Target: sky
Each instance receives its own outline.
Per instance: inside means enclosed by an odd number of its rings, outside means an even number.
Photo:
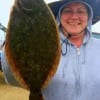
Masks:
[[[0,13],[1,11],[0,18],[0,23],[5,26],[7,26],[7,25],[9,18],[10,11],[12,6],[14,2],[14,0],[1,0],[0,3]],[[93,26],[92,31],[96,32],[100,32],[100,22],[97,23]],[[5,37],[6,32],[5,34],[4,32],[0,30],[0,44],[4,41]],[[57,1],[58,0],[45,0],[46,3]]]

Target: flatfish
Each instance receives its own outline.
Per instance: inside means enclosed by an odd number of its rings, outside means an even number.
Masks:
[[[59,62],[61,53],[60,52],[60,42],[58,28],[56,24],[55,19],[51,11],[46,3],[42,0],[15,0],[11,10],[7,28],[5,44],[5,51],[7,58],[9,64],[11,68],[11,70],[17,81],[18,80],[20,82],[22,86],[30,91],[30,93],[29,100],[44,100],[41,91],[41,89],[46,87],[49,83],[51,79],[54,75],[57,69]]]

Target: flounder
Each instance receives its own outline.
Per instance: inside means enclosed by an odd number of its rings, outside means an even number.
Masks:
[[[16,79],[17,80],[21,83],[23,87],[29,89],[30,93],[29,100],[43,100],[43,95],[42,97],[41,89],[46,87],[49,83],[51,79],[54,75],[57,69],[59,62],[61,53],[60,52],[60,42],[58,30],[54,17],[51,11],[47,5],[43,0],[15,0],[14,4],[10,13],[10,14],[7,31],[5,45],[5,51],[7,58],[9,64],[11,68],[11,70]]]

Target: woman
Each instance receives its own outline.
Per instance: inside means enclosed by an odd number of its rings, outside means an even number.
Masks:
[[[57,71],[54,77],[48,87],[42,91],[44,96],[45,100],[99,100],[100,98],[100,72],[99,74],[100,66],[99,56],[100,46],[99,48],[100,41],[95,39],[91,38],[91,28],[93,13],[92,9],[89,4],[86,3],[80,0],[68,0],[64,0],[59,10],[57,18],[57,22],[59,26],[61,40],[62,50],[62,54],[60,63]]]
[[[59,31],[61,40],[62,50],[62,54],[61,58],[56,74],[55,74],[47,88],[43,89],[42,90],[43,95],[45,100],[99,100],[100,98],[100,72],[99,74],[100,66],[100,62],[98,58],[99,57],[100,45],[99,47],[100,41],[91,37],[91,28],[93,13],[91,6],[85,2],[81,0],[64,0],[60,3],[62,3],[59,9],[58,15],[56,19],[59,27]],[[12,78],[14,78],[11,74],[11,73],[8,67],[4,67],[3,66],[3,71],[4,71],[7,82],[11,83],[16,85],[17,82],[16,81],[12,81]],[[3,64],[4,64],[7,66],[7,62],[4,62],[2,59]],[[7,76],[10,75],[12,76]]]

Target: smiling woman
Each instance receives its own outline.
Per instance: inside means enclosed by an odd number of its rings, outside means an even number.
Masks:
[[[12,85],[19,84],[30,90],[30,100],[68,100],[100,100],[100,72],[97,70],[100,70],[100,54],[99,56],[100,48],[100,40],[92,37],[91,26],[99,20],[98,13],[95,15],[97,11],[95,9],[94,4],[98,5],[99,0],[85,0],[61,0],[59,4],[57,1],[52,10],[58,10],[55,17],[53,16],[50,17],[49,10],[45,9],[45,3],[41,0],[16,0],[15,4],[12,11],[9,22],[6,38],[5,46],[3,50],[1,59],[2,65],[2,70],[4,74],[6,81]],[[52,18],[56,18],[53,21]],[[93,5],[90,4],[93,3]],[[50,84],[45,84],[48,83]]]

